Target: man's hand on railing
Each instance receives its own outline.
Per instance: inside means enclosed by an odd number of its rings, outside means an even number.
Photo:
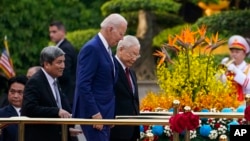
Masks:
[[[83,133],[82,130],[74,128],[69,128],[70,136],[76,136]]]
[[[92,119],[102,119],[102,115],[99,113],[95,114],[93,117],[92,115]],[[93,128],[96,128],[98,130],[102,130],[103,129],[103,125],[93,125]]]
[[[64,109],[60,109],[58,114],[60,118],[71,118],[71,114],[65,110]]]

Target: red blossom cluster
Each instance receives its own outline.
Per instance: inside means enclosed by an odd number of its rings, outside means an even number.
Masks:
[[[248,121],[250,121],[250,106],[247,106],[245,109],[244,114],[244,118]]]
[[[185,112],[181,114],[177,114],[171,117],[169,121],[171,130],[175,132],[181,133],[182,132],[186,129],[188,130],[192,130],[196,129],[199,125],[199,116],[195,115],[191,112]]]

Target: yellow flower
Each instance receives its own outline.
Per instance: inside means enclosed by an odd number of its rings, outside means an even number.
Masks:
[[[189,106],[194,110],[200,110],[204,108],[209,109],[216,108],[218,111],[225,107],[238,107],[240,103],[237,100],[236,91],[232,90],[232,85],[229,81],[225,84],[219,81],[215,76],[217,70],[213,60],[215,58],[211,53],[212,50],[220,46],[225,41],[219,39],[218,33],[209,38],[206,34],[206,27],[204,24],[202,27],[197,29],[197,31],[193,31],[188,27],[184,28],[180,34],[174,36],[168,35],[169,42],[163,46],[162,51],[157,51],[153,54],[161,58],[156,69],[157,82],[161,90],[157,93],[149,92],[145,98],[141,102],[141,110],[153,110],[158,107],[166,109],[171,109],[173,100],[180,100],[180,107]],[[166,65],[164,62],[170,60],[170,58],[166,50],[170,48],[173,49],[174,47],[177,52],[177,56],[173,59],[171,64]],[[195,52],[194,48],[200,50],[205,47],[207,47],[210,49],[210,53]]]

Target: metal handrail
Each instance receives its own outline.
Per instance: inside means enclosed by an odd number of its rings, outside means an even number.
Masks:
[[[244,113],[236,112],[191,112],[195,115],[197,115],[201,118],[242,118],[244,117]],[[173,112],[141,112],[140,115],[143,116],[172,116],[173,114]],[[181,113],[183,112],[178,112]]]
[[[113,125],[166,125],[170,122],[168,120],[164,119],[82,119],[72,118],[68,119],[64,118],[37,118],[19,117],[13,117],[9,118],[0,118],[1,127],[2,126],[4,126],[4,124],[17,124],[19,125],[18,132],[19,137],[19,141],[24,141],[24,134],[25,130],[24,128],[25,124],[57,124],[62,125],[62,141],[67,141],[67,125],[73,125],[77,124],[92,125],[96,124]]]

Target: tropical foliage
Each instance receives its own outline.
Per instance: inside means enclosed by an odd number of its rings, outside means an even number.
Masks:
[[[225,41],[219,39],[218,33],[214,34],[209,37],[205,34],[207,30],[205,26],[202,26],[196,30],[192,30],[191,28],[187,27],[182,30],[181,33],[173,36],[171,34],[168,38],[168,43],[164,45],[161,51],[157,51],[154,55],[161,57],[161,59],[159,60],[156,72],[158,84],[161,90],[158,94],[149,93],[143,100],[142,98],[141,106],[142,110],[147,109],[153,110],[155,108],[159,107],[169,109],[171,108],[171,104],[166,104],[174,100],[179,100],[182,106],[183,107],[188,105],[195,111],[199,111],[204,108],[210,109],[215,108],[219,111],[225,107],[238,107],[240,103],[236,99],[237,96],[235,91],[231,87],[232,84],[228,81],[227,84],[223,83],[219,80],[217,76],[221,75],[214,62],[213,50],[221,46]],[[171,59],[168,52],[169,49],[174,50],[176,54],[176,58]]]

